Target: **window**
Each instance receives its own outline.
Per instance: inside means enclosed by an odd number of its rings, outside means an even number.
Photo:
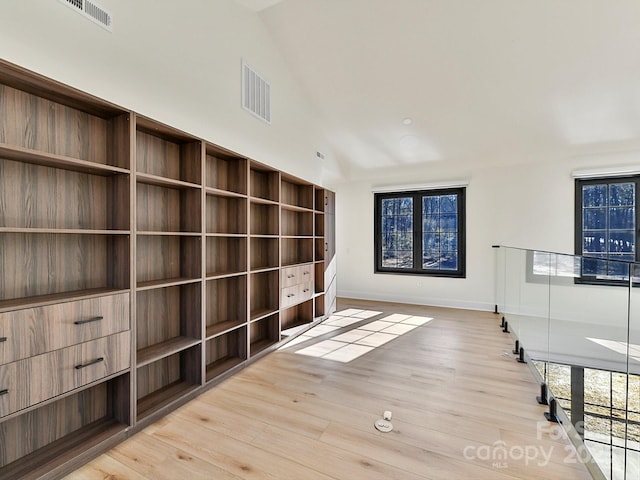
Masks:
[[[637,260],[637,239],[638,213],[636,207],[638,198],[638,184],[640,177],[626,177],[622,178],[607,178],[583,180],[576,180],[576,223],[575,242],[576,254],[584,256],[581,272],[582,280],[595,283],[623,281],[628,278],[628,266],[625,262]]]
[[[420,274],[438,276],[465,277],[465,188],[449,188],[451,189],[390,193],[375,193],[375,272],[380,273]]]

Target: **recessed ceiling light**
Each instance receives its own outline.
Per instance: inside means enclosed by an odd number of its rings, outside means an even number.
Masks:
[[[410,125],[414,122],[413,121],[411,118],[407,117],[403,119],[402,122],[403,125]]]

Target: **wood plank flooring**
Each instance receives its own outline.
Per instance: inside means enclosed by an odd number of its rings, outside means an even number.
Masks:
[[[331,317],[323,326],[338,319],[337,324],[354,323],[314,337],[308,336],[262,359],[68,476],[67,480],[220,479],[325,479],[354,480],[549,479],[566,480],[591,478],[584,465],[573,462],[572,448],[566,439],[558,437],[543,417],[544,408],[534,401],[539,389],[527,366],[518,364],[509,352],[513,347],[511,337],[499,331],[498,316],[491,313],[340,299],[337,311],[351,309],[383,312],[369,319]],[[364,331],[390,325],[372,323],[394,313],[427,317],[433,319],[395,338],[384,332],[401,332],[412,327],[385,328],[383,332]],[[372,424],[386,410],[393,411],[393,432],[379,433]],[[353,351],[361,352],[385,340],[387,342],[348,362],[336,360]],[[347,345],[349,339],[359,343]]]

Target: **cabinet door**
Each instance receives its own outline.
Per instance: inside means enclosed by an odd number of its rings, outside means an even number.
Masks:
[[[327,265],[333,258],[335,254],[335,214],[325,214],[325,235],[324,239],[325,243],[325,253],[324,260]]]
[[[331,214],[335,214],[335,193],[331,191],[327,190],[325,190],[325,202],[324,209],[325,213]]]

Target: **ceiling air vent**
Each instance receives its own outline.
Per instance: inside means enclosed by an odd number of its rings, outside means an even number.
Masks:
[[[57,0],[59,1],[80,14],[111,32],[112,30],[112,15],[97,4],[89,0]]]
[[[271,109],[270,86],[264,79],[243,61],[242,66],[242,104],[243,108],[269,124],[271,123]]]

